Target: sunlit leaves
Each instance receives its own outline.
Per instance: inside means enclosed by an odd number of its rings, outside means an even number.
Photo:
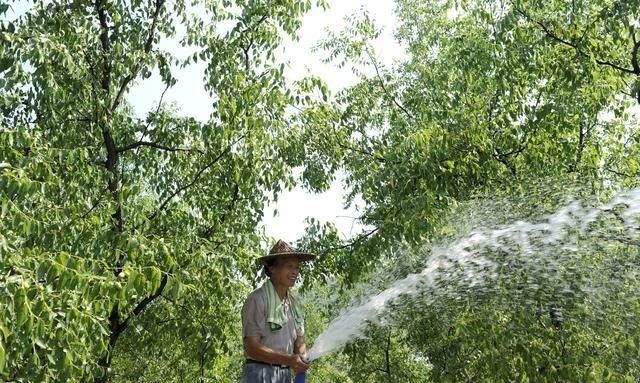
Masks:
[[[455,205],[486,194],[526,195],[541,180],[578,181],[596,194],[638,185],[638,126],[628,108],[638,103],[635,85],[639,74],[633,48],[639,46],[638,5],[633,3],[511,1],[426,1],[397,0],[399,22],[398,39],[408,52],[408,59],[391,68],[381,66],[372,46],[373,22],[367,15],[352,17],[345,31],[333,33],[320,45],[336,65],[354,64],[361,82],[340,92],[328,106],[310,105],[301,116],[308,139],[306,149],[313,162],[305,171],[305,182],[321,191],[336,171],[345,171],[347,202],[360,201],[359,222],[373,227],[350,239],[339,238],[331,227],[311,223],[302,244],[313,250],[331,252],[318,269],[340,281],[340,287],[362,277],[388,259],[398,261],[392,250],[400,242],[416,248],[429,242],[443,230],[444,219]],[[561,336],[546,322],[541,324],[516,304],[505,312],[490,301],[481,307],[448,301],[441,306],[418,311],[406,308],[407,318],[416,318],[414,333],[424,332],[419,349],[428,351],[435,381],[471,381],[487,379],[530,381],[541,377],[545,379],[622,381],[637,374],[637,350],[628,365],[617,351],[603,352],[598,359],[590,357],[593,337],[610,345],[616,342],[615,328],[589,322],[581,330],[579,321],[566,325]],[[521,206],[520,214],[546,209],[535,197]],[[514,349],[519,357],[496,364],[502,355],[511,355]],[[572,352],[561,348],[561,341],[577,345]],[[618,307],[611,307],[611,319],[622,315]],[[384,345],[384,339],[372,339],[371,346]],[[500,325],[505,320],[514,327]]]
[[[295,34],[302,15],[315,5],[312,1],[259,2],[205,2],[194,4],[162,1],[119,3],[104,1],[24,5],[26,14],[8,24],[3,22],[0,37],[0,107],[3,113],[0,128],[0,256],[1,378],[41,381],[106,381],[108,372],[129,367],[132,371],[116,373],[117,379],[139,380],[152,373],[129,365],[145,343],[150,361],[166,354],[162,378],[182,380],[232,364],[238,310],[256,268],[252,261],[265,235],[257,229],[265,204],[294,183],[290,168],[302,162],[291,142],[298,142],[297,132],[287,130],[292,117],[288,109],[307,89],[292,89],[285,83],[284,68],[273,55],[286,33]],[[125,99],[131,86],[157,72],[170,93],[179,67],[186,69],[195,58],[208,63],[202,79],[214,102],[210,120],[198,121],[160,103],[140,120]],[[167,48],[175,37],[196,53],[188,60]],[[174,363],[184,364],[178,373],[169,367]],[[173,348],[175,342],[185,342],[185,347]],[[325,93],[318,80],[311,81]]]
[[[632,146],[621,133],[626,130],[633,136],[636,129],[620,111],[628,107],[627,84],[634,76],[609,64],[631,60],[632,37],[623,24],[592,22],[608,15],[606,7],[587,2],[571,5],[562,1],[552,6],[536,2],[443,2],[399,1],[399,41],[408,48],[409,58],[394,69],[382,68],[372,48],[372,21],[369,16],[354,16],[344,32],[330,35],[320,46],[328,52],[329,59],[342,66],[344,57],[358,68],[362,81],[340,93],[331,107],[308,107],[304,116],[312,162],[307,169],[306,180],[324,185],[338,169],[345,169],[349,201],[360,197],[365,201],[361,222],[377,226],[388,239],[421,243],[438,224],[439,214],[458,200],[465,200],[476,190],[517,187],[524,179],[559,174],[592,180],[596,184],[603,179],[621,178],[628,184],[637,173],[626,169],[626,164],[634,165],[628,154]],[[635,19],[638,11],[618,6],[609,17]],[[602,119],[603,114],[617,110],[615,119]],[[603,168],[602,162],[623,166],[616,171],[617,165]],[[573,16],[569,21],[564,18],[569,10]],[[572,35],[580,31],[582,40]]]

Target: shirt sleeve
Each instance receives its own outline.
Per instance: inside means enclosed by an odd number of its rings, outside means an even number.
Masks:
[[[304,324],[304,312],[302,307],[300,307],[300,311],[303,319],[301,323],[296,323],[296,322],[293,317],[295,313],[291,312],[291,318],[297,326],[295,327],[296,337],[304,337],[305,333]]]
[[[266,326],[265,305],[262,299],[259,299],[259,296],[253,294],[248,297],[243,306],[242,313],[242,331],[243,337],[252,336],[257,336],[264,337],[266,334]]]
[[[296,329],[296,336],[299,337],[303,337],[305,336],[304,323],[301,323]]]

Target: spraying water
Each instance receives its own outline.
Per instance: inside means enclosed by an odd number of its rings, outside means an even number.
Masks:
[[[311,361],[340,348],[350,341],[362,337],[369,323],[380,323],[386,315],[385,311],[389,304],[401,297],[419,295],[421,302],[427,304],[443,297],[463,294],[467,291],[476,290],[490,291],[505,278],[512,278],[514,269],[523,270],[524,280],[520,283],[524,291],[540,289],[540,276],[544,277],[545,283],[560,292],[581,293],[592,301],[602,299],[606,292],[598,289],[590,277],[567,279],[567,273],[574,272],[573,266],[588,255],[595,246],[612,246],[621,242],[639,245],[640,215],[640,188],[631,191],[618,194],[608,204],[597,207],[587,207],[577,202],[571,203],[536,222],[520,221],[491,229],[477,230],[449,245],[433,248],[424,269],[392,284],[389,288],[371,297],[364,304],[351,308],[331,322],[325,332],[316,339],[308,355]],[[637,262],[632,263],[632,268],[627,267],[621,278],[635,279],[640,276]]]

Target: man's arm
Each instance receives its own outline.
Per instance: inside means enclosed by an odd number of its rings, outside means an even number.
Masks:
[[[287,365],[293,368],[296,373],[302,372],[307,370],[309,366],[301,360],[301,356],[297,352],[293,354],[280,353],[265,346],[260,342],[260,336],[246,336],[244,339],[244,347],[247,354],[250,359],[272,364],[278,364]],[[306,352],[306,347],[304,347],[304,348]]]

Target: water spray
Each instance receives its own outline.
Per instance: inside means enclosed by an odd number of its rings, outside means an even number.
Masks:
[[[601,298],[606,299],[606,291],[595,289],[588,278],[582,283],[570,287],[558,274],[558,270],[570,271],[571,267],[589,254],[590,248],[580,247],[586,238],[598,242],[597,246],[605,246],[607,242],[640,243],[640,188],[616,195],[610,203],[596,207],[589,207],[576,202],[564,206],[553,213],[533,222],[516,221],[510,224],[476,230],[452,243],[432,249],[423,270],[394,283],[387,289],[371,297],[362,305],[350,308],[333,320],[322,334],[316,338],[308,354],[308,360],[312,361],[343,346],[354,339],[363,338],[367,325],[382,323],[389,304],[402,296],[410,297],[420,295],[423,304],[430,304],[437,300],[460,296],[466,292],[481,289],[490,293],[498,283],[511,277],[510,267],[518,267],[528,273],[555,283],[560,283],[560,287],[584,295],[589,302],[596,302]],[[640,272],[630,259],[629,270],[620,278],[635,278]],[[523,289],[536,290],[536,282],[522,281]],[[619,226],[615,234],[607,232],[613,223]],[[303,375],[295,381],[304,382]]]

